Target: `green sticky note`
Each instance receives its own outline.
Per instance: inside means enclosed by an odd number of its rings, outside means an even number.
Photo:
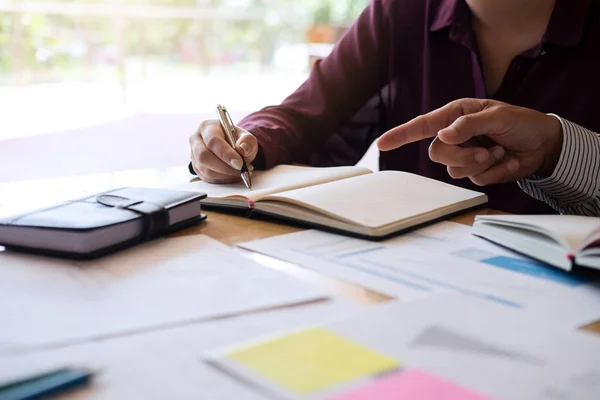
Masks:
[[[398,363],[394,360],[348,340],[342,337],[320,328],[312,328],[270,340],[253,346],[229,352],[228,357],[266,379],[299,394],[306,395],[349,381],[382,373],[399,367]]]

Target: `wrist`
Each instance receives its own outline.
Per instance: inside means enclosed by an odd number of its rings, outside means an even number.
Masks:
[[[563,132],[562,125],[559,119],[551,115],[547,115],[547,122],[544,129],[547,139],[545,148],[547,149],[543,153],[543,159],[540,167],[536,175],[542,178],[550,177],[553,173],[559,161],[563,145]]]

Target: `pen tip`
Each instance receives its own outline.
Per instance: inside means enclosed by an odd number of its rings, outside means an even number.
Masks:
[[[250,189],[252,189],[252,184],[250,178],[250,174],[247,172],[243,172],[241,175],[243,181],[246,186]]]

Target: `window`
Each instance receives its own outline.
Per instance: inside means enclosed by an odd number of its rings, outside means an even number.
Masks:
[[[0,139],[65,130],[121,117],[133,113],[180,113],[213,112],[215,103],[222,102],[234,111],[249,112],[265,105],[279,102],[307,77],[311,55],[325,55],[337,38],[366,5],[366,0],[336,0],[331,2],[314,0],[64,0],[45,1],[0,0],[0,89],[0,106],[3,116],[0,122]],[[312,44],[307,41],[324,41],[330,43]]]

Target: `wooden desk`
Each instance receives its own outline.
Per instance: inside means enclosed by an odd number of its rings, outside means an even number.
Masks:
[[[44,199],[49,203],[121,186],[135,186],[162,187],[186,182],[191,179],[185,167],[172,168],[140,170],[59,178],[0,184],[0,215],[7,213],[11,214],[16,210],[13,205],[23,210],[33,208],[39,200],[40,193],[44,193]],[[249,219],[213,211],[204,211],[209,216],[206,222],[176,233],[172,236],[183,236],[205,234],[228,245],[299,231],[299,228],[281,224]],[[311,270],[279,261],[274,266],[331,292],[365,304],[373,304],[387,301],[391,298],[356,285],[342,282],[336,279],[325,277]],[[475,215],[486,214],[498,214],[498,212],[487,208],[483,208],[473,212],[467,213],[450,220],[471,226]],[[600,334],[600,321],[582,328],[582,329]]]

